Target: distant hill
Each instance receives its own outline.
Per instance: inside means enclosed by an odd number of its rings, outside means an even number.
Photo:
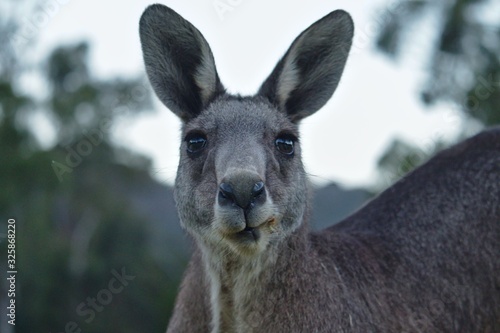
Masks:
[[[144,226],[148,228],[147,232],[151,246],[152,256],[157,259],[160,263],[175,272],[182,268],[181,272],[189,258],[190,248],[190,240],[183,229],[181,228],[173,196],[173,188],[167,184],[163,184],[152,179],[147,173],[143,173],[140,177],[132,177],[126,182],[116,183],[116,189],[120,194],[125,196],[130,208],[134,210],[138,216],[144,217],[144,221],[140,221]]]
[[[311,226],[312,229],[317,230],[325,228],[339,222],[357,210],[373,196],[371,193],[364,189],[359,188],[355,189],[345,189],[335,183],[331,183],[326,186],[314,189],[313,194],[313,206]]]

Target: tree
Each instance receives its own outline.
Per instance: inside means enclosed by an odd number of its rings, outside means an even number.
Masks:
[[[172,307],[180,274],[176,269],[156,259],[155,252],[169,251],[168,246],[152,249],[149,239],[154,232],[148,219],[134,206],[132,186],[156,184],[150,175],[150,160],[117,145],[111,139],[111,125],[116,118],[151,109],[150,94],[143,77],[132,79],[97,79],[89,68],[87,58],[89,47],[85,42],[56,48],[43,65],[23,64],[8,47],[0,50],[0,167],[0,227],[5,231],[7,218],[16,218],[17,319],[16,332],[59,332],[64,331],[109,332],[163,331]],[[49,89],[45,99],[23,91],[19,81],[28,65],[39,72]],[[32,120],[36,113],[43,114],[57,131],[55,142],[49,147],[44,147],[37,139],[39,134]],[[0,15],[0,35],[7,36],[15,34],[16,24],[5,24]],[[0,251],[7,253],[5,238],[0,238]],[[0,267],[5,273],[5,256],[1,256]],[[6,295],[4,282],[0,282],[1,295]]]
[[[488,18],[496,15],[487,15],[495,12],[495,1],[477,0],[424,1],[396,0],[392,2],[386,10],[377,42],[378,49],[395,59],[400,55],[402,50],[408,49],[426,24],[436,24],[433,30],[436,36],[429,36],[435,40],[430,50],[428,59],[422,59],[422,64],[428,64],[428,78],[422,87],[420,97],[425,104],[431,105],[437,102],[443,102],[463,112],[470,120],[470,125],[479,123],[485,126],[500,124],[500,21]],[[437,150],[432,149],[424,153],[406,143],[402,153],[401,142],[393,144],[380,160],[379,166],[382,172],[391,173],[395,170],[410,170],[420,163],[413,163],[411,167],[400,165],[405,163],[402,155],[413,156],[420,155],[419,161],[425,161],[427,156]],[[442,146],[443,142],[438,142],[436,146]]]

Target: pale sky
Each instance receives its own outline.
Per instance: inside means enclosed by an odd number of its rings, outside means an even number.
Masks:
[[[261,0],[173,0],[160,2],[171,7],[195,25],[203,34],[211,46],[222,82],[230,92],[245,94],[254,93],[298,34],[318,19],[336,9],[344,9],[353,16],[356,29],[353,48],[338,89],[326,107],[302,122],[302,137],[305,166],[314,183],[323,184],[334,180],[348,187],[374,184],[376,161],[395,137],[407,139],[425,150],[434,140],[455,134],[461,125],[460,115],[447,107],[432,111],[424,108],[418,100],[418,91],[425,78],[425,65],[420,60],[432,38],[432,23],[428,30],[422,30],[401,61],[393,62],[372,47],[379,23],[381,10],[388,1],[311,0],[307,2],[286,0],[265,1]],[[155,2],[145,1],[49,0],[45,6],[51,6],[50,16],[37,30],[38,41],[31,55],[34,62],[44,59],[52,48],[63,43],[74,43],[84,39],[91,42],[91,66],[97,75],[105,78],[136,75],[144,72],[138,33],[138,21],[145,7]],[[119,144],[138,151],[153,158],[156,177],[169,183],[173,181],[177,165],[180,121],[158,101],[156,111],[120,121],[114,125],[114,138]],[[26,86],[36,86],[36,79],[26,81]],[[225,12],[216,9],[216,4],[226,8]],[[25,20],[35,19],[29,16]]]

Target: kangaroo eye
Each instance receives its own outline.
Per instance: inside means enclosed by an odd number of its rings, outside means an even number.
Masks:
[[[278,150],[282,153],[286,155],[292,156],[294,153],[294,139],[290,137],[286,136],[279,136],[275,141],[275,145]]]
[[[191,154],[195,154],[201,152],[205,147],[207,143],[207,139],[205,135],[200,133],[194,133],[192,134],[188,134],[188,135],[185,140],[187,144],[187,152]]]

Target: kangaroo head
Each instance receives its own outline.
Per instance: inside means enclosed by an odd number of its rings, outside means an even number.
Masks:
[[[212,52],[206,40],[195,27],[172,10],[162,5],[152,5],[145,10],[140,22],[140,34],[145,65],[150,82],[161,101],[182,120],[182,139],[178,171],[175,187],[175,196],[182,225],[204,246],[226,250],[237,255],[255,255],[273,244],[278,244],[301,225],[306,208],[307,194],[306,177],[301,160],[301,152],[298,128],[300,120],[314,113],[326,103],[336,88],[341,76],[351,44],[353,33],[353,22],[345,11],[335,11],[316,22],[298,36],[255,96],[243,97],[227,94],[218,76]]]

